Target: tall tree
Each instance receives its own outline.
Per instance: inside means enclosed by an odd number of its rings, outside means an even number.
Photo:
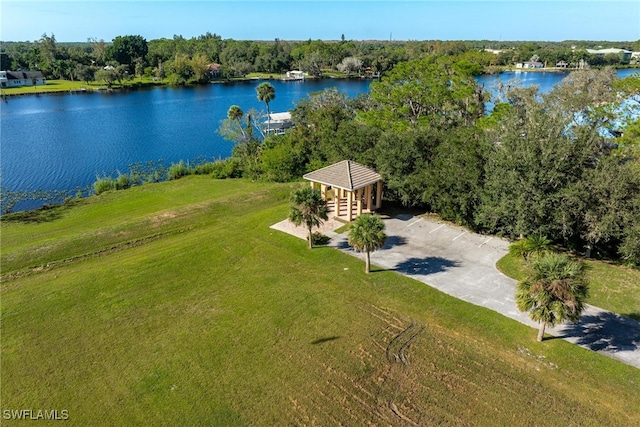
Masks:
[[[540,327],[537,340],[542,341],[544,336],[545,328],[566,321],[577,322],[584,308],[584,302],[588,294],[588,288],[584,277],[582,264],[571,260],[567,255],[548,252],[538,258],[535,258],[532,264],[533,273],[530,277],[518,283],[515,296],[517,308],[521,311],[528,312],[531,319],[540,323]]]
[[[298,226],[304,224],[308,230],[308,241],[310,250],[313,246],[313,238],[312,231],[313,227],[319,227],[324,221],[328,219],[328,210],[326,202],[323,198],[319,190],[306,186],[293,192],[291,196],[291,206],[289,216],[289,220]]]
[[[466,68],[458,65],[455,60],[447,57],[429,56],[423,59],[400,63],[379,82],[373,82],[371,86],[371,97],[379,106],[362,116],[370,125],[398,130],[406,129],[406,127],[447,129],[462,124],[468,125],[484,114],[484,105],[482,89]]]
[[[228,110],[227,115],[228,119],[237,125],[235,128],[240,132],[242,139],[246,139],[246,133],[242,125],[241,120],[244,116],[244,112],[240,107],[236,105],[232,105]]]
[[[275,90],[274,86],[267,82],[264,82],[257,86],[256,90],[257,94],[257,97],[259,101],[265,102],[267,110],[267,117],[268,115],[267,122],[268,122],[267,129],[268,133],[270,129],[270,109],[269,104],[275,97]]]
[[[365,253],[365,271],[368,275],[370,271],[370,252],[374,251],[384,246],[387,237],[384,231],[385,227],[384,223],[378,214],[363,214],[356,218],[356,219],[349,229],[348,242],[356,251]]]
[[[148,52],[148,47],[146,39],[138,35],[129,35],[125,36],[119,36],[112,40],[112,44],[105,48],[105,59],[117,61],[119,63],[127,66],[129,72],[134,72],[133,65],[138,58],[145,58]]]

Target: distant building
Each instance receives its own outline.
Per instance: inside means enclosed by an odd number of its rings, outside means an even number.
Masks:
[[[298,70],[293,70],[291,71],[287,71],[283,80],[295,80],[293,81],[301,80],[305,80],[305,75],[307,74],[302,71]]]
[[[555,66],[558,68],[567,68],[569,64],[567,62],[563,61],[558,61]]]
[[[534,61],[526,61],[528,62],[516,63],[516,68],[530,69],[537,68],[544,68],[544,64],[542,62]]]
[[[0,71],[0,87],[6,88],[28,86],[46,85],[46,80],[41,71],[20,71]]]
[[[492,54],[498,55],[504,51],[500,49],[495,49],[485,48],[484,51],[487,52],[494,53]]]
[[[611,54],[620,56],[621,61],[626,62],[630,61],[633,53],[634,52],[623,49],[613,48],[609,48],[605,49],[586,49],[586,52],[592,55],[603,56],[607,55],[611,55]]]
[[[282,112],[280,113],[273,113],[269,114],[268,118],[263,124],[263,129],[265,133],[269,133],[282,134],[288,129],[293,127],[292,117],[290,112]]]
[[[212,79],[219,78],[222,76],[221,69],[221,65],[216,63],[210,63],[212,64],[208,64],[208,73],[210,78]]]

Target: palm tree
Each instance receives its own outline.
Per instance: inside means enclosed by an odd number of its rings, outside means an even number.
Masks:
[[[584,269],[581,263],[570,260],[567,255],[548,252],[533,259],[532,266],[533,272],[530,277],[519,282],[516,289],[516,306],[522,312],[528,311],[531,319],[540,323],[540,329],[537,337],[537,341],[543,341],[545,326],[552,326],[565,321],[577,322],[584,308],[584,302],[588,293],[588,288],[584,276]]]
[[[384,231],[385,227],[384,223],[378,214],[365,214],[356,218],[349,230],[348,241],[355,251],[361,252],[365,252],[365,271],[368,275],[370,271],[370,252],[380,248],[384,245],[387,237]]]
[[[228,110],[227,115],[228,119],[233,122],[237,123],[237,126],[240,131],[242,138],[246,140],[246,134],[240,120],[244,117],[244,113],[240,107],[236,105],[232,105]]]
[[[259,84],[256,89],[257,95],[258,100],[265,102],[267,110],[268,121],[267,132],[269,132],[270,124],[270,111],[269,104],[275,97],[275,90],[274,86],[267,82],[262,82],[264,83]]]
[[[542,234],[536,234],[520,240],[510,245],[509,249],[509,253],[515,256],[522,256],[525,261],[529,261],[529,257],[534,256],[538,256],[543,254],[550,250],[552,241]]]
[[[328,210],[326,202],[323,198],[319,190],[306,186],[293,192],[291,198],[292,205],[290,209],[289,220],[298,226],[304,224],[308,230],[309,249],[313,248],[313,240],[312,231],[313,227],[319,227],[323,221],[328,219]]]
[[[228,110],[227,115],[229,120],[236,121],[239,123],[241,118],[243,117],[244,113],[240,107],[236,105],[232,105]]]

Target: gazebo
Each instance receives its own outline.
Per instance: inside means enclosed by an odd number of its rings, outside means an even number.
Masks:
[[[302,177],[310,182],[313,189],[319,187],[323,198],[327,203],[329,210],[335,217],[344,218],[349,221],[365,212],[372,212],[381,207],[382,197],[382,185],[381,176],[376,172],[362,165],[350,160],[345,160],[306,174]]]

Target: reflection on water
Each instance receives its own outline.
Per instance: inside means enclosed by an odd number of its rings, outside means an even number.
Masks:
[[[183,160],[225,158],[231,153],[232,144],[215,133],[231,105],[239,105],[245,112],[250,109],[265,110],[265,105],[257,100],[255,88],[261,81],[250,81],[245,83],[218,84],[189,88],[158,88],[128,92],[63,94],[57,95],[32,95],[12,98],[0,105],[0,172],[3,186],[12,190],[53,189],[65,190],[91,185],[97,176],[114,174],[117,170],[125,172],[131,164],[162,160],[164,165]],[[369,92],[369,80],[336,80],[328,79],[319,81],[272,82],[276,90],[276,98],[269,104],[272,112],[291,110],[299,100],[312,93],[334,86],[351,96]],[[482,76],[477,79],[489,91],[495,90],[497,82],[507,82],[516,77],[525,85],[538,85],[544,93],[565,77],[567,73],[545,72],[510,72],[499,75]],[[618,74],[623,78],[636,70],[621,70]]]

